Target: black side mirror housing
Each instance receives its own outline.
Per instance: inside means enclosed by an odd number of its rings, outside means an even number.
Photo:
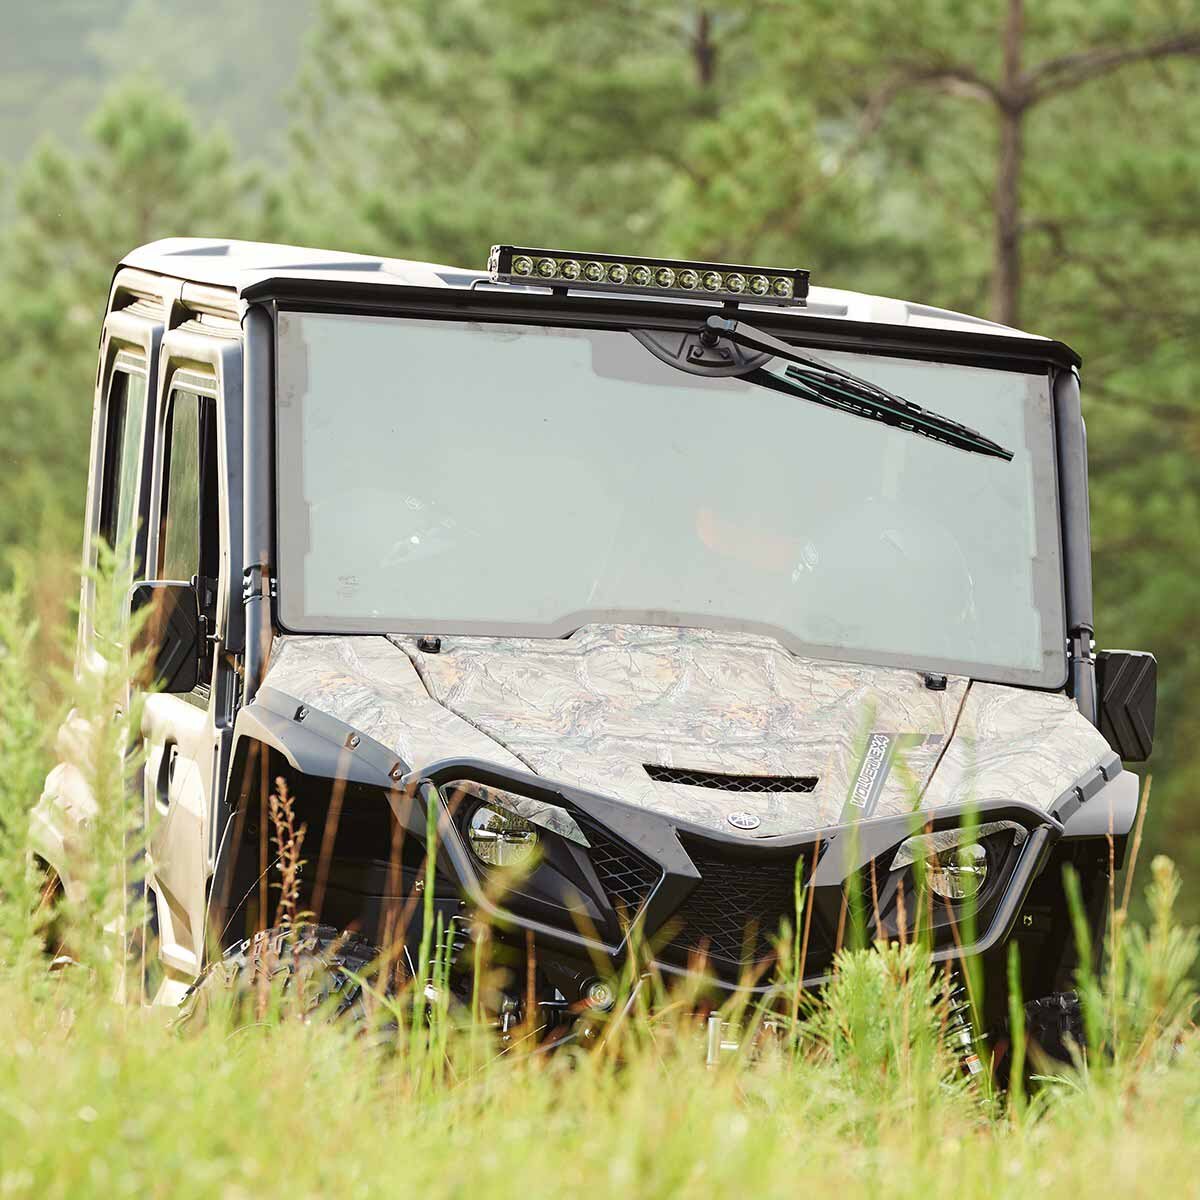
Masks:
[[[197,590],[191,582],[165,581],[144,581],[134,585],[131,594],[131,613],[135,614],[146,608],[150,609],[141,628],[135,649],[145,655],[150,686],[167,693],[186,693],[192,691],[199,681],[201,640],[201,623]]]
[[[1142,762],[1150,758],[1153,745],[1156,710],[1157,665],[1154,655],[1145,652],[1114,650],[1098,652],[1096,659],[1096,673],[1100,731],[1116,753],[1125,761]]]

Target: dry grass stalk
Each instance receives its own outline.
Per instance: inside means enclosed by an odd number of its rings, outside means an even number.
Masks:
[[[306,825],[296,825],[294,802],[283,777],[277,777],[275,790],[269,794],[267,805],[273,832],[272,839],[277,853],[275,862],[280,874],[280,894],[274,921],[275,926],[292,929],[298,917],[299,885],[303,864],[301,854],[306,831]],[[269,944],[258,970],[255,992],[256,1019],[261,1021],[266,1014],[270,998],[271,980],[275,973],[276,962],[274,946]]]
[[[287,926],[295,923],[299,898],[300,876],[303,868],[302,849],[307,829],[304,824],[296,825],[293,797],[289,794],[285,780],[280,776],[276,780],[276,790],[269,796],[269,813],[274,832],[272,837],[277,851],[277,862],[280,874],[280,894],[274,925]]]

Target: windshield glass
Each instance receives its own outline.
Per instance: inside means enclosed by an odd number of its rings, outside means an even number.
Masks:
[[[279,315],[278,418],[279,615],[289,630],[564,636],[585,623],[603,621],[735,628],[773,635],[791,649],[816,656],[970,674],[980,678],[1058,686],[1064,674],[1064,638],[1048,378],[1040,375],[820,350],[828,362],[967,425],[1015,451],[1012,462],[976,455],[733,378],[697,378],[656,359],[628,331],[288,313]]]

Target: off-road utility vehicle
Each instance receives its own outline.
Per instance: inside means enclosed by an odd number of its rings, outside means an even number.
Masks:
[[[767,989],[779,922],[793,913],[800,864],[805,979],[825,979],[855,903],[872,936],[894,937],[923,910],[937,959],[980,958],[990,1013],[1003,1012],[1004,943],[1020,940],[1024,995],[1060,1013],[1074,963],[1062,866],[1074,865],[1091,921],[1102,924],[1110,859],[1120,865],[1139,799],[1138,781],[1121,764],[1150,754],[1156,672],[1149,654],[1094,650],[1085,439],[1076,353],[1061,343],[921,304],[813,287],[806,271],[499,246],[484,271],[271,245],[178,238],[133,251],[115,273],[99,346],[85,556],[133,532],[134,605],[155,604],[154,676],[142,710],[149,880],[161,962],[158,1002],[176,1003],[223,950],[239,963],[268,942],[279,868],[268,832],[268,794],[285,787],[308,829],[298,905],[357,954],[400,937],[410,970],[419,952],[420,922],[396,919],[423,890],[429,806],[438,828],[433,904],[450,935],[453,972],[469,970],[474,923],[490,924],[493,950],[513,966],[504,1011],[563,1025],[611,1000],[609,981],[636,942],[662,977],[706,975],[712,989]],[[71,823],[90,811],[83,773],[68,759],[53,770],[37,813],[38,853],[71,885]],[[78,655],[85,668],[96,639],[85,586]]]

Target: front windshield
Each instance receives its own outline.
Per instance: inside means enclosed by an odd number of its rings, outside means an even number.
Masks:
[[[823,359],[972,428],[1016,452],[1012,462],[973,454],[735,379],[696,378],[657,359],[627,331],[284,312],[279,319],[277,459],[281,620],[289,630],[562,636],[589,622],[616,622],[733,628],[770,634],[791,649],[814,656],[968,674],[985,679],[1058,686],[1064,673],[1064,638],[1048,376],[822,350]]]

